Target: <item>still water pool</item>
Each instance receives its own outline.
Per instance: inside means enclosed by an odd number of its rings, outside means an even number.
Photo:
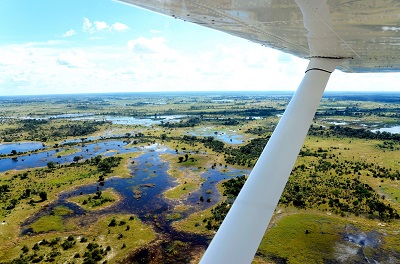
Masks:
[[[387,127],[382,128],[374,130],[371,131],[376,132],[378,131],[381,132],[387,132],[395,134],[399,134],[400,132],[400,124],[399,126]]]
[[[9,154],[14,150],[17,152],[24,152],[38,150],[42,148],[44,148],[42,143],[40,142],[19,142],[17,143],[1,143],[0,146],[0,154]]]

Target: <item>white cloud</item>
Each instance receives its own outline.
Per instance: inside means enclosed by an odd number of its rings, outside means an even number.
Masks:
[[[82,30],[87,33],[93,34],[104,30],[122,32],[128,30],[129,28],[128,26],[122,23],[118,22],[116,22],[110,26],[106,22],[102,21],[95,21],[92,23],[89,19],[85,17],[83,21],[83,25]]]
[[[111,30],[112,29],[116,31],[119,31],[120,32],[128,30],[129,28],[128,26],[122,23],[117,22],[115,23],[111,26]]]
[[[0,84],[5,84],[12,83],[14,87],[23,87],[29,85],[30,81],[30,77],[31,75],[29,70],[26,71],[22,70],[14,69],[10,69],[5,71],[0,71]]]
[[[252,43],[223,45],[217,45],[213,48],[206,51],[196,50],[185,51],[172,48],[166,38],[148,38],[140,37],[128,42],[129,49],[117,46],[68,48],[62,43],[58,45],[49,43],[0,46],[0,95],[21,94],[78,93],[91,92],[175,91],[216,90],[232,91],[237,90],[295,90],[300,83],[308,62]],[[336,71],[332,76],[327,89],[355,91],[368,90],[394,91],[399,90],[400,74],[347,74]]]
[[[61,36],[65,37],[70,37],[76,34],[76,31],[72,29],[69,30]]]
[[[165,38],[160,37],[148,38],[143,37],[139,37],[139,38],[132,40],[128,41],[127,45],[129,49],[133,52],[140,53],[167,53],[172,52],[170,51],[172,50],[167,47]]]
[[[97,31],[102,31],[100,30],[108,29],[109,27],[106,22],[100,21],[94,21],[94,24]]]
[[[93,25],[88,18],[84,17],[83,22],[83,31],[89,33],[94,33],[94,30]]]
[[[25,64],[29,62],[31,54],[31,52],[29,48],[24,48],[17,46],[9,46],[5,48],[1,48],[0,57],[0,65],[6,66],[8,67],[17,66],[21,64]]]
[[[75,50],[73,51],[65,52],[60,54],[56,60],[58,64],[66,66],[70,68],[83,68],[92,67],[93,63],[90,62],[86,53],[80,50]]]

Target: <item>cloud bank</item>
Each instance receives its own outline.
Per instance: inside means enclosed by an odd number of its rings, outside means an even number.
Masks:
[[[216,43],[212,49],[202,50],[183,50],[172,47],[167,38],[138,36],[118,45],[77,47],[71,46],[66,47],[61,41],[0,46],[0,95],[35,94],[121,92],[174,91],[193,91],[197,90],[208,91],[223,90],[227,91],[242,90],[295,90],[301,81],[308,61],[248,42],[240,42],[227,45]],[[328,85],[328,90],[369,91],[375,90],[396,91],[400,82],[400,74],[347,74],[335,71]],[[107,24],[84,21],[87,31],[109,30]]]
[[[129,28],[128,26],[124,24],[119,22],[115,22],[114,24],[110,25],[103,21],[94,21],[93,23],[89,20],[90,19],[85,17],[83,20],[82,30],[87,33],[92,34],[103,31],[113,31],[122,32],[128,30]]]

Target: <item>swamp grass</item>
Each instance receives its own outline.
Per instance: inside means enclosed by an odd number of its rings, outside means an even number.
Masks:
[[[85,195],[81,195],[70,198],[67,200],[77,204],[85,210],[90,211],[100,210],[112,205],[119,201],[120,199],[119,195],[113,190],[113,189],[109,188],[102,191],[100,197],[95,193]]]
[[[206,166],[207,162],[208,162],[206,158],[199,155],[190,155],[187,161],[179,162],[178,158],[185,155],[169,154],[165,154],[161,156],[163,160],[170,162],[170,168],[167,173],[172,177],[176,179],[177,185],[169,189],[164,192],[164,197],[174,200],[178,200],[199,189],[201,184],[204,180],[200,175]],[[191,168],[192,167],[199,169],[195,174]],[[185,163],[189,163],[189,162],[194,165],[190,166]]]

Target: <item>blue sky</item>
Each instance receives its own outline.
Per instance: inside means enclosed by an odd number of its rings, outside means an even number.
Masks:
[[[0,0],[0,95],[49,94],[113,92],[179,91],[222,90],[295,90],[302,78],[307,61],[213,30],[109,0],[71,0],[65,1],[43,0]],[[327,90],[371,90],[400,91],[400,74],[346,74],[336,71],[332,76]]]

